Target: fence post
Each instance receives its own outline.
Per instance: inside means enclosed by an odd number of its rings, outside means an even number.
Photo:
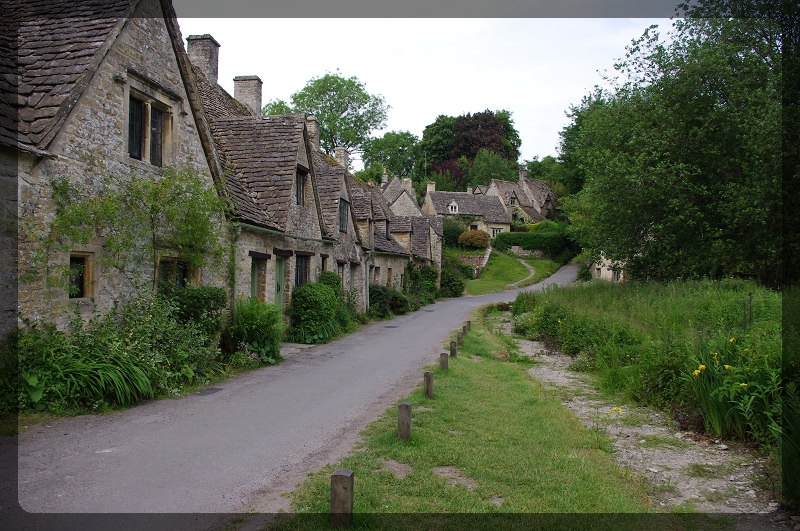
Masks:
[[[330,525],[340,527],[349,527],[350,525],[353,511],[354,501],[353,493],[354,481],[353,471],[348,469],[337,469],[331,476]]]
[[[455,341],[451,341],[450,344],[450,356],[452,357],[456,357],[457,355],[457,350],[456,343]]]
[[[457,337],[457,343],[458,345],[462,345],[463,343],[463,337],[462,332],[458,332]]]
[[[467,331],[471,330],[471,320],[467,320],[466,323],[466,327]]]
[[[440,356],[440,369],[445,370],[449,369],[448,368],[448,354],[446,353],[441,353]]]
[[[433,398],[433,371],[424,371],[424,386],[425,396],[429,399]]]
[[[468,329],[466,325],[463,325],[462,330],[462,337],[467,335]]]
[[[400,440],[405,441],[409,439],[411,431],[411,402],[401,402],[398,406],[398,435]]]

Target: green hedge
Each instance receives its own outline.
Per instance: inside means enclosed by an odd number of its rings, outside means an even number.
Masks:
[[[291,297],[291,301],[287,312],[291,319],[291,326],[289,332],[290,339],[300,343],[312,344],[325,343],[343,333],[340,316],[341,300],[337,298],[335,290],[328,285],[319,283],[308,283],[293,289]]]

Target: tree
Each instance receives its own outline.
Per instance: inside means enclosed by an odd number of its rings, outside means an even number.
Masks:
[[[262,114],[284,114],[288,111],[315,115],[319,123],[320,148],[329,155],[333,154],[335,147],[343,147],[352,152],[359,152],[371,131],[384,128],[389,107],[382,96],[369,94],[363,84],[354,76],[345,78],[337,74],[328,73],[323,76],[314,78],[308,81],[305,87],[291,96],[291,106],[280,100],[275,100],[262,107]]]
[[[504,158],[494,152],[484,149],[480,149],[472,162],[468,164],[468,168],[464,175],[468,186],[473,188],[479,185],[489,185],[492,179],[508,181],[517,181],[517,173]]]
[[[770,284],[778,280],[780,259],[780,133],[781,115],[779,39],[774,24],[765,19],[687,19],[675,21],[671,42],[665,45],[653,27],[629,45],[626,57],[616,68],[625,78],[607,91],[598,91],[573,110],[573,127],[569,131],[568,159],[585,178],[582,189],[562,204],[582,245],[615,261],[624,261],[634,276],[656,279],[697,277],[752,276]]]
[[[451,153],[453,149],[453,141],[455,134],[455,124],[456,118],[444,115],[439,115],[434,122],[425,127],[422,138],[420,142],[421,160],[425,171],[431,171],[431,166],[435,164],[451,158]]]
[[[385,168],[390,175],[401,177],[411,176],[417,163],[419,138],[407,131],[398,132],[390,131],[379,138],[368,138],[363,145],[363,160],[365,168],[375,167],[381,170]]]

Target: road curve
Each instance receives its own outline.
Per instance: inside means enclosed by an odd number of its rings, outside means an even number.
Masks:
[[[350,452],[359,431],[421,382],[422,368],[435,363],[447,337],[480,305],[513,299],[519,291],[539,291],[552,284],[564,285],[575,281],[577,268],[568,264],[544,281],[528,288],[487,295],[443,300],[408,315],[369,324],[357,332],[327,344],[293,351],[282,364],[251,371],[190,396],[149,402],[129,410],[102,415],[57,419],[33,427],[18,436],[18,505],[5,503],[0,510],[0,520],[21,509],[27,513],[205,513],[274,512],[288,507],[280,494],[290,490],[308,473]],[[9,439],[4,440],[2,450],[9,452]],[[7,481],[3,492],[11,492]],[[193,529],[204,528],[198,521]]]

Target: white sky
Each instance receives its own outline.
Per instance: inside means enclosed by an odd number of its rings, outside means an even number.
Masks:
[[[264,83],[262,102],[279,99],[289,102],[291,94],[303,88],[310,79],[329,72],[360,79],[369,93],[383,96],[390,108],[385,128],[372,134],[378,137],[388,131],[409,131],[421,139],[423,129],[440,115],[456,116],[488,110],[508,109],[521,138],[521,161],[556,154],[560,130],[570,122],[565,113],[602,81],[600,72],[614,73],[613,64],[625,56],[625,47],[654,22],[663,36],[671,27],[670,19],[618,18],[556,18],[362,19],[287,19],[183,18],[176,5],[182,35],[211,34],[219,43],[219,84],[233,95],[233,77],[241,75],[258,75]],[[360,169],[360,161],[354,161],[355,169]]]

